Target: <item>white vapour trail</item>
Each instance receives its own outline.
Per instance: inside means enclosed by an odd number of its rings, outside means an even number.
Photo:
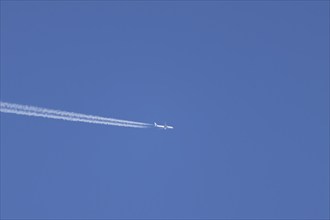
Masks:
[[[89,123],[98,124],[108,125],[119,126],[137,128],[147,128],[147,126],[133,125],[127,124],[123,124],[111,122],[101,121],[84,119],[82,118],[76,118],[64,116],[54,115],[48,114],[50,115],[34,112],[22,111],[14,109],[2,109],[1,107],[1,112],[8,113],[12,113],[22,115],[32,116],[48,118],[56,119],[60,119],[69,121],[73,121]]]
[[[149,124],[145,123],[129,121],[102,117],[82,114],[78,113],[68,112],[58,110],[54,110],[37,107],[22,105],[3,102],[0,102],[0,111],[6,113],[12,113],[22,115],[41,117],[47,118],[67,120],[68,121],[74,121],[90,123],[108,125],[121,126],[125,127],[140,128],[145,128],[149,127]]]
[[[0,102],[0,106],[1,108],[5,108],[21,110],[27,111],[38,112],[48,114],[52,114],[71,117],[76,117],[93,120],[99,120],[111,122],[121,123],[128,124],[141,125],[146,126],[150,126],[151,124],[139,122],[110,118],[103,117],[90,115],[78,113],[50,109],[32,106],[16,104],[5,102]]]

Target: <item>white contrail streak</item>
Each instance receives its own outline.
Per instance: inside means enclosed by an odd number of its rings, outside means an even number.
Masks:
[[[99,120],[112,122],[130,124],[141,125],[146,126],[150,126],[150,124],[146,123],[129,121],[110,118],[101,117],[99,116],[95,116],[77,113],[70,112],[58,110],[54,110],[45,108],[38,107],[25,105],[16,104],[4,102],[0,102],[1,106],[1,108],[6,108],[22,110],[27,111],[38,112],[48,114],[54,114],[63,116],[85,118],[83,119]]]
[[[120,126],[126,127],[141,128],[147,128],[147,126],[134,125],[130,124],[123,124],[112,122],[101,121],[84,119],[85,118],[76,118],[64,116],[54,115],[49,114],[49,115],[41,113],[32,112],[22,111],[14,109],[1,109],[1,112],[6,113],[12,113],[22,115],[32,116],[48,118],[56,119],[60,119],[69,121],[73,121],[90,123],[107,125]]]
[[[4,113],[11,113],[15,114],[31,116],[48,118],[65,120],[70,121],[75,121],[88,123],[108,125],[127,127],[138,128],[146,128],[150,126],[150,124],[146,123],[130,121],[103,117],[88,115],[77,113],[49,109],[31,106],[16,104],[4,102],[0,102],[0,111]]]

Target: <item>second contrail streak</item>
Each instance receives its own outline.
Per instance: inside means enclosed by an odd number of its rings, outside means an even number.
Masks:
[[[77,113],[63,111],[37,107],[25,105],[16,104],[5,102],[0,102],[0,111],[4,113],[11,113],[21,115],[40,117],[47,118],[58,119],[70,121],[83,122],[88,123],[118,126],[136,128],[147,128],[151,126],[150,124],[146,123],[132,121],[122,120],[104,117],[89,115]]]

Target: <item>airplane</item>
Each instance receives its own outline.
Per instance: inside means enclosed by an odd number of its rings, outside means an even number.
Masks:
[[[174,129],[174,127],[172,126],[168,126],[165,122],[165,125],[159,125],[155,122],[154,121],[154,125],[156,128],[165,129],[163,130],[170,129]]]

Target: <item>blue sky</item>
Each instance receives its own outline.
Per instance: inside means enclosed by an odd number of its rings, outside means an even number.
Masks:
[[[167,123],[176,127],[173,131],[113,127],[22,116],[1,113],[1,218],[297,218],[329,218],[329,1],[251,1],[245,2],[205,1],[68,1],[1,1],[1,101],[24,104],[137,121]]]

